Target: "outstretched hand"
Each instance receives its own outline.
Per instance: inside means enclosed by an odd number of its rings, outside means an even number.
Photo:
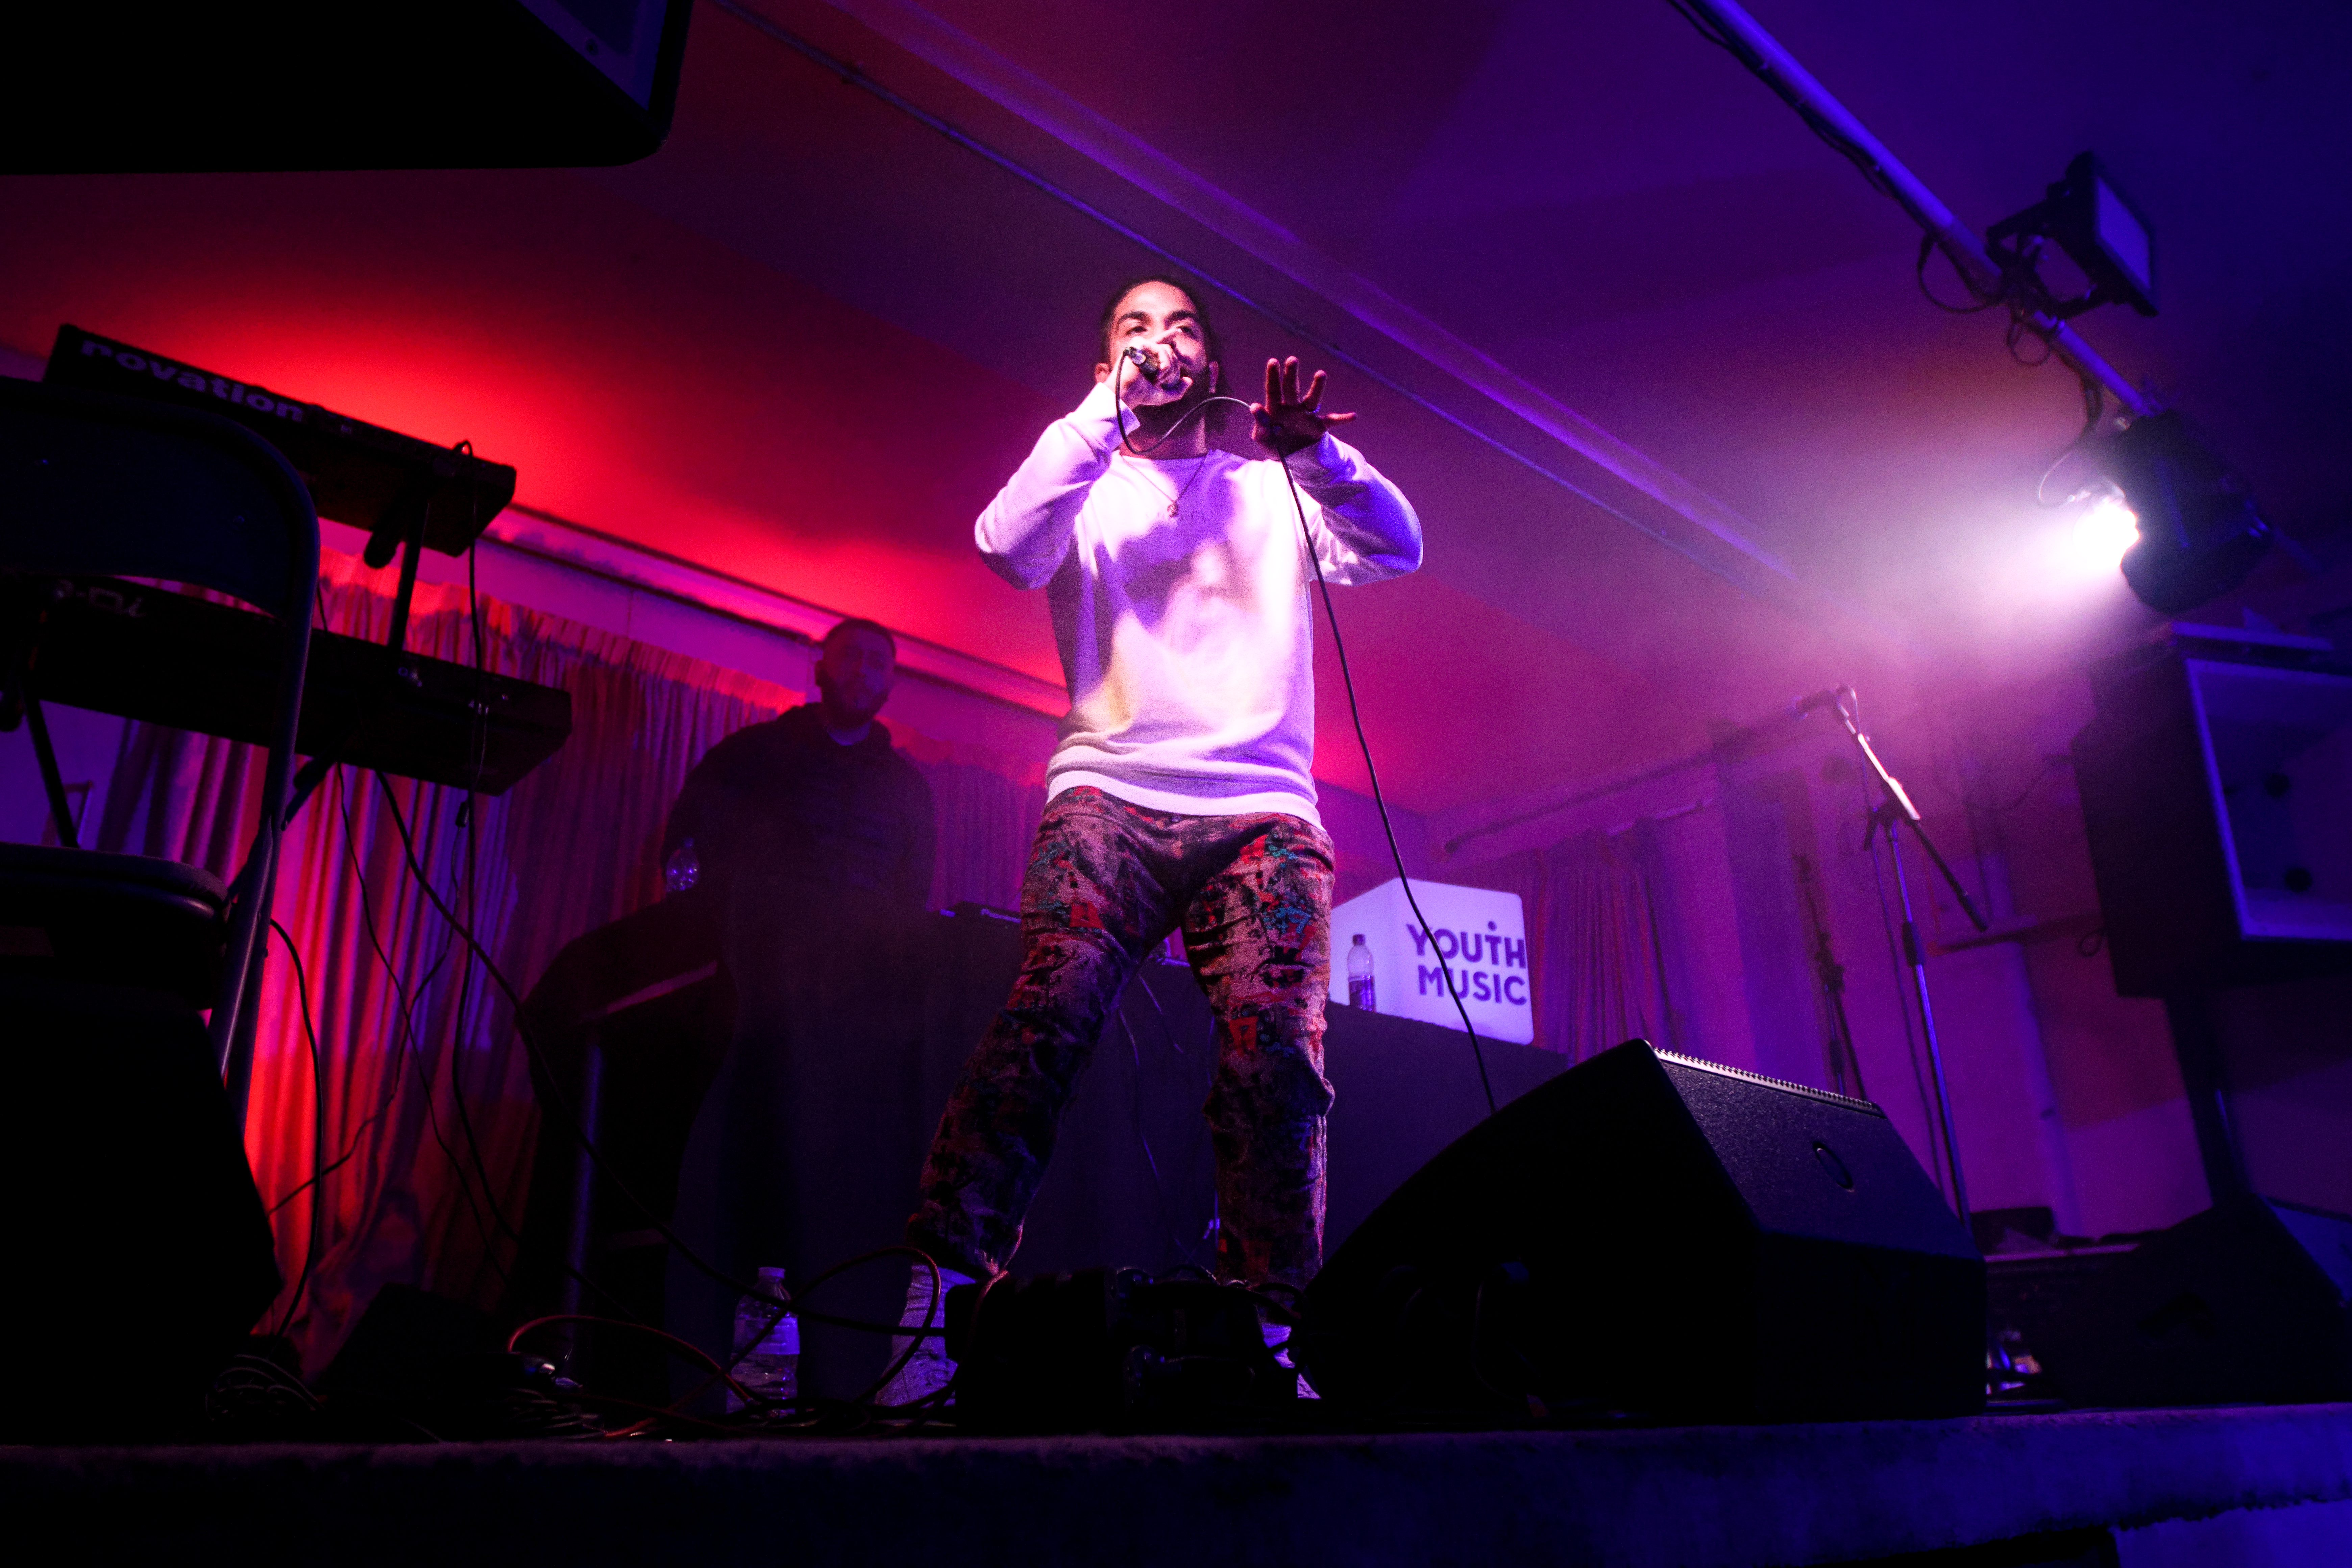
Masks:
[[[1254,441],[1267,456],[1281,458],[1317,443],[1329,427],[1353,420],[1357,416],[1351,412],[1321,412],[1320,405],[1327,375],[1318,369],[1302,394],[1299,384],[1299,361],[1294,356],[1283,361],[1267,360],[1264,402],[1251,405]]]

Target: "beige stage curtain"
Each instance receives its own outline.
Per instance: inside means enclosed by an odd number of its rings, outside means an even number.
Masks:
[[[1680,1048],[1668,975],[1674,971],[1662,922],[1656,824],[1644,820],[1618,834],[1591,830],[1545,847],[1446,874],[1445,879],[1517,893],[1522,900],[1530,944],[1538,1045],[1579,1060],[1637,1036],[1666,1048]]]
[[[894,730],[894,742],[922,770],[932,790],[937,827],[936,861],[930,903],[940,910],[968,900],[1007,910],[1018,910],[1023,876],[1045,804],[1044,756],[1014,759],[975,747],[941,742],[901,728]]]

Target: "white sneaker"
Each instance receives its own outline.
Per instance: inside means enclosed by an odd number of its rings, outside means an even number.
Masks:
[[[933,1341],[926,1341],[905,1363],[877,1396],[877,1404],[883,1406],[905,1406],[927,1400],[945,1387],[955,1374],[956,1365]],[[908,1340],[901,1336],[892,1341],[892,1363],[906,1353]]]
[[[931,1268],[919,1262],[912,1269],[906,1302],[899,1321],[903,1328],[934,1330],[926,1335],[896,1335],[891,1340],[888,1363],[899,1367],[877,1396],[877,1405],[910,1405],[936,1394],[954,1375],[957,1364],[946,1355],[942,1335],[935,1331],[944,1325],[946,1292],[953,1287],[976,1283],[971,1278],[943,1267],[937,1270],[936,1306]]]
[[[1293,1372],[1297,1378],[1297,1397],[1303,1400],[1316,1400],[1319,1398],[1304,1373],[1297,1371],[1287,1345],[1293,1329],[1262,1315],[1261,1325],[1264,1342],[1274,1352],[1277,1364]]]

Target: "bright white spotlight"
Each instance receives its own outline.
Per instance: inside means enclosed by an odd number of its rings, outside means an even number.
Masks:
[[[2074,522],[2071,543],[2073,553],[2087,571],[2114,572],[2123,555],[2138,539],[2138,517],[2120,496],[2110,491],[2089,501]]]

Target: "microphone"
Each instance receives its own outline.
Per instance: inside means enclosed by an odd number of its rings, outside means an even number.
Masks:
[[[1789,704],[1785,713],[1789,719],[1794,720],[1824,707],[1837,706],[1842,709],[1842,699],[1848,688],[1841,686],[1823,689],[1796,700]]]
[[[1151,350],[1143,345],[1138,344],[1128,347],[1124,352],[1124,357],[1136,367],[1143,376],[1156,385],[1165,385],[1165,375],[1158,359]]]

